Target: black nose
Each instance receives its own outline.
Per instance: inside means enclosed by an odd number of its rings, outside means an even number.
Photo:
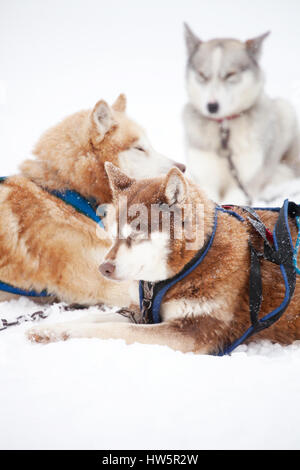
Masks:
[[[218,112],[219,108],[219,104],[216,102],[212,102],[214,103],[208,103],[207,107],[209,112],[213,114]]]
[[[99,271],[100,269],[101,274],[107,277],[109,277],[112,275],[115,270],[115,266],[113,263],[109,262],[103,262],[99,267]]]

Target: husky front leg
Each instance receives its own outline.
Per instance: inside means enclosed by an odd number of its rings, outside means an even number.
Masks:
[[[90,313],[75,320],[72,320],[72,323],[113,323],[117,322],[126,323],[139,323],[141,319],[141,314],[139,309],[136,305],[132,305],[128,308],[113,309],[109,310],[104,308],[102,311],[95,313]]]
[[[261,165],[248,181],[248,185],[251,189],[253,194],[258,194],[264,190],[267,186],[272,184],[275,185],[290,180],[294,177],[300,175],[300,171],[299,156],[292,155],[288,156],[288,152],[284,153],[285,149],[276,142],[274,143],[278,145],[273,145],[268,149],[268,153],[264,158]],[[298,143],[295,143],[296,148],[298,149]]]
[[[105,323],[101,324],[95,323],[81,323],[69,322],[67,323],[60,323],[53,325],[41,326],[30,329],[27,333],[28,338],[34,342],[45,343],[74,338],[88,338],[111,339],[122,339],[128,344],[139,343],[153,345],[166,345],[173,349],[183,352],[198,352],[204,354],[208,353],[208,346],[197,347],[194,338],[186,332],[176,328],[167,322],[156,325],[139,325],[123,323]]]

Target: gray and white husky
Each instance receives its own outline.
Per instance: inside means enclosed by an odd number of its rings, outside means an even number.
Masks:
[[[275,184],[300,175],[300,140],[296,115],[292,105],[282,99],[271,99],[264,93],[264,75],[260,67],[259,62],[263,42],[269,33],[244,42],[234,39],[217,39],[202,41],[185,24],[185,35],[188,55],[186,80],[189,101],[184,110],[184,121],[186,133],[188,165],[191,175],[213,200],[231,203],[244,204],[254,197],[258,198],[269,184]]]

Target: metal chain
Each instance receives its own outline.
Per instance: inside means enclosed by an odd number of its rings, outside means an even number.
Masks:
[[[127,318],[133,323],[137,324],[138,322],[136,318],[136,312],[128,308],[122,308],[118,310],[117,310],[116,314],[119,314],[124,317]]]
[[[25,322],[36,321],[41,319],[45,319],[49,316],[51,309],[48,309],[44,311],[40,310],[31,314],[27,314],[19,316],[13,321],[9,321],[3,318],[0,318],[0,331],[5,330],[10,327],[19,325]],[[90,307],[86,305],[74,304],[69,305],[60,305],[59,308],[62,312],[68,311],[86,309]],[[137,322],[134,316],[134,312],[129,309],[122,309],[117,312],[124,316],[128,316],[132,321],[132,322],[137,323]],[[98,306],[100,310],[104,308],[103,304],[99,304]]]
[[[142,303],[142,309],[141,316],[142,314],[141,322],[144,323],[149,323],[150,319],[149,316],[150,310],[152,306],[152,302],[154,290],[154,283],[144,281],[144,297]]]
[[[220,125],[220,133],[221,145],[219,150],[219,154],[223,157],[227,159],[231,173],[236,183],[241,190],[247,198],[247,204],[250,205],[252,204],[252,198],[247,190],[241,180],[237,169],[233,161],[232,156],[232,152],[229,146],[230,131],[228,125],[227,121],[223,121]]]
[[[8,328],[14,326],[19,325],[25,322],[34,321],[47,318],[50,312],[44,311],[40,310],[42,311],[38,311],[31,314],[27,314],[19,316],[13,321],[9,321],[5,319],[1,318],[0,319],[0,331],[6,330]]]

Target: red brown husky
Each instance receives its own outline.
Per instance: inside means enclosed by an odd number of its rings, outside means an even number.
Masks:
[[[250,325],[249,310],[249,283],[250,261],[249,239],[259,252],[262,248],[262,241],[247,218],[243,223],[226,212],[218,211],[218,222],[211,247],[202,261],[189,275],[169,289],[163,299],[160,313],[162,322],[158,324],[93,323],[84,320],[80,323],[68,323],[38,327],[28,332],[31,339],[42,342],[76,337],[121,338],[128,343],[161,344],[185,352],[189,351],[206,354],[219,353],[243,334]],[[141,280],[156,282],[168,279],[181,271],[193,258],[211,236],[214,225],[216,207],[195,184],[188,180],[175,167],[164,176],[141,182],[129,177],[111,164],[105,164],[115,202],[118,237],[100,267],[101,272],[109,279],[120,280]],[[135,216],[137,207],[144,207],[147,214],[154,213],[153,208],[173,208],[181,212],[185,204],[195,209],[202,207],[202,217],[192,217],[192,234],[204,232],[202,237],[194,237],[194,246],[188,245],[186,237],[178,238],[174,236],[174,219],[170,232],[164,230],[162,223],[154,224],[151,217],[146,216],[146,224],[137,226]],[[283,344],[289,344],[300,338],[300,284],[298,279],[293,297],[286,311],[279,321],[255,336],[255,340],[266,339]],[[263,298],[260,315],[264,316],[283,302],[285,290],[279,267],[263,259],[261,266],[263,289]],[[270,211],[257,211],[268,229],[273,229],[278,215]],[[294,244],[297,235],[296,224],[290,220],[291,232]],[[242,215],[243,209],[237,208],[237,213]]]
[[[47,301],[55,298],[68,303],[90,305],[103,303],[124,307],[129,306],[132,302],[130,291],[132,285],[130,281],[118,284],[100,275],[98,268],[111,244],[106,232],[98,226],[94,222],[49,192],[69,190],[76,191],[86,198],[92,198],[97,205],[111,202],[112,197],[107,176],[103,164],[108,161],[125,170],[133,177],[140,178],[166,173],[175,163],[154,151],[143,130],[125,114],[126,100],[124,94],[120,96],[111,108],[103,99],[97,103],[93,109],[79,112],[68,117],[45,133],[36,146],[34,151],[35,159],[25,161],[21,166],[21,175],[10,177],[0,185],[0,238],[0,281],[24,290],[47,291],[52,295]],[[0,291],[0,300],[6,300],[15,296]],[[183,171],[185,166],[178,164]]]

